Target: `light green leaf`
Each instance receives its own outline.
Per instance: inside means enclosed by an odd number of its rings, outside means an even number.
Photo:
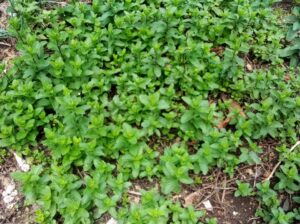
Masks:
[[[190,121],[192,119],[193,119],[194,116],[192,111],[189,111],[185,112],[181,118],[181,123],[186,123]]]

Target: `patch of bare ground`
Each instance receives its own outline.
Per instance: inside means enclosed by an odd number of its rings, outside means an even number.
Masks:
[[[278,161],[278,156],[275,150],[279,143],[272,139],[267,139],[258,143],[258,145],[263,148],[263,152],[260,156],[261,164],[253,165],[242,165],[236,169],[236,171],[232,178],[221,170],[216,168],[208,175],[201,178],[200,183],[202,184],[189,185],[185,185],[182,193],[177,199],[182,202],[183,206],[193,205],[197,209],[206,209],[209,217],[215,217],[218,219],[218,223],[223,224],[255,224],[262,223],[262,221],[254,215],[259,205],[259,204],[255,197],[235,197],[234,193],[236,190],[236,181],[238,180],[249,183],[253,187],[255,187],[257,183],[264,181],[270,174]],[[207,200],[211,205],[211,209],[206,206]],[[196,175],[194,175],[194,179],[200,178]]]
[[[263,149],[263,153],[260,156],[261,164],[253,165],[242,165],[236,169],[235,174],[231,178],[220,169],[216,168],[210,173],[204,177],[196,175],[192,175],[198,184],[190,185],[183,185],[182,193],[172,196],[173,201],[179,201],[184,207],[192,205],[199,210],[206,210],[208,216],[217,218],[219,224],[256,224],[263,223],[261,219],[257,218],[254,214],[259,207],[259,203],[255,197],[235,197],[234,193],[236,190],[236,181],[238,180],[249,183],[252,187],[268,178],[278,161],[278,156],[275,148],[279,145],[278,141],[271,139],[266,139],[257,143]],[[131,187],[127,193],[129,201],[139,204],[141,195],[140,190],[149,190],[153,188],[160,189],[159,183],[155,178],[152,182],[145,179],[134,180]],[[211,208],[208,208],[206,204],[208,200]],[[289,198],[283,198],[283,202]]]
[[[215,169],[211,174],[203,178],[203,182],[200,186],[196,187],[185,186],[185,189],[181,199],[184,206],[192,205],[196,207],[196,209],[202,210],[206,210],[209,217],[217,218],[219,224],[237,224],[260,223],[259,220],[254,216],[259,204],[254,197],[235,197],[234,193],[236,189],[236,180],[240,180],[244,182],[248,182],[253,185],[258,181],[263,180],[262,174],[260,171],[260,167],[253,165],[255,166],[248,166],[240,167],[236,173],[232,178],[225,174],[219,169]]]
[[[0,165],[0,224],[23,224],[34,223],[33,218],[33,211],[32,207],[25,206],[24,201],[24,197],[20,194],[19,190],[19,186],[15,183],[11,177],[11,174],[19,169],[15,159],[13,155],[9,153],[9,155],[2,159],[5,160]],[[17,56],[17,52],[15,48],[15,40],[7,36],[0,38],[0,63],[4,63],[6,67],[4,73],[9,69],[12,63],[12,59]],[[0,1],[0,28],[6,31],[8,24],[8,20],[9,16],[7,10],[9,5],[8,1]],[[4,74],[0,74],[0,78]]]
[[[0,205],[0,224],[27,224],[34,223],[33,218],[33,208],[25,206],[24,198],[18,190],[19,186],[15,183],[11,177],[11,174],[19,169],[17,164],[13,155],[9,155],[4,158],[4,163],[0,165],[0,198],[1,196]]]
[[[15,41],[13,38],[5,37],[1,38],[0,36],[0,62],[4,62],[4,63],[6,66],[6,70],[10,67],[12,59],[17,55],[17,52],[15,48]],[[0,1],[0,28],[6,30],[8,25],[8,20],[9,16],[7,10],[9,5],[8,1]]]
[[[290,12],[295,5],[295,1],[293,0],[283,0],[281,1],[280,1],[274,4],[274,8],[279,8],[284,10],[288,12]]]
[[[238,180],[249,183],[254,188],[258,182],[259,183],[267,179],[278,162],[278,155],[275,148],[281,144],[277,140],[271,139],[266,139],[257,143],[263,150],[263,152],[260,156],[261,164],[253,165],[242,165],[237,168],[232,178],[219,168],[214,168],[211,173],[205,176],[193,175],[193,179],[199,184],[189,185],[183,185],[182,193],[172,196],[173,201],[179,201],[184,207],[192,205],[199,210],[206,210],[209,217],[216,217],[219,224],[256,224],[263,223],[262,220],[255,216],[256,211],[259,207],[259,203],[255,197],[235,197],[234,193],[236,190],[236,181]],[[159,182],[158,180],[149,181],[145,179],[134,180],[131,187],[127,193],[129,201],[139,204],[141,195],[140,190],[149,190],[153,188],[160,189]],[[167,144],[159,147],[163,153],[163,148],[168,147],[171,143]],[[206,204],[207,200],[212,208],[208,208]],[[285,197],[282,201],[286,201]],[[178,140],[173,141],[178,143]]]

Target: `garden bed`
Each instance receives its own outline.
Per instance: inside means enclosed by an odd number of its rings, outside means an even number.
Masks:
[[[225,3],[221,0],[204,3],[192,1],[158,1],[154,4],[142,1],[118,3],[107,1],[101,4],[97,1],[42,3],[37,4],[33,0],[26,3],[17,0],[10,10],[13,15],[9,37],[0,39],[1,58],[5,67],[0,84],[0,142],[2,158],[0,191],[4,192],[9,184],[20,185],[30,207],[25,206],[24,199],[18,191],[13,208],[0,205],[1,223],[26,223],[30,222],[49,223],[105,223],[116,219],[120,223],[245,223],[296,223],[299,218],[299,155],[296,143],[299,138],[300,103],[299,92],[300,86],[298,70],[288,65],[289,60],[281,58],[280,53],[287,43],[284,39],[288,28],[282,20],[291,10],[291,5],[286,2],[272,9],[271,1],[245,1]],[[32,168],[29,172],[15,172],[19,169],[12,154],[13,150],[24,157]],[[7,28],[6,1],[0,3],[2,28]],[[12,171],[16,183],[10,178]]]

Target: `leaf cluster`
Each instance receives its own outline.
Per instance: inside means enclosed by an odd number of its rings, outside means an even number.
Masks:
[[[9,148],[30,157],[36,164],[29,173],[16,173],[15,177],[22,184],[28,203],[36,203],[41,207],[37,214],[37,223],[93,223],[109,213],[121,223],[198,223],[203,214],[172,201],[172,193],[179,193],[183,184],[194,184],[194,175],[207,174],[213,167],[218,167],[233,177],[235,167],[242,163],[256,164],[260,162],[258,155],[262,150],[254,142],[269,137],[285,142],[296,139],[299,134],[300,102],[299,94],[300,80],[295,71],[280,67],[281,60],[278,54],[284,30],[277,27],[278,16],[272,13],[271,5],[273,1],[225,0],[208,1],[180,0],[131,1],[93,0],[91,4],[73,1],[64,7],[44,8],[44,2],[15,0],[11,7],[16,16],[11,19],[9,32],[17,38],[20,56],[15,59],[13,68],[0,81],[0,148]],[[131,203],[127,192],[139,179],[159,182],[159,191],[144,191],[139,205]],[[244,58],[249,55],[269,65],[269,69],[259,68],[247,72]],[[244,111],[245,117],[230,107],[231,99],[225,102],[219,98],[223,94],[240,104]],[[294,165],[287,165],[282,171],[288,176],[290,183],[296,183]],[[218,128],[218,124],[228,117],[231,117],[228,127]],[[249,195],[248,188],[241,184],[240,195]],[[213,218],[206,223],[215,223]],[[285,187],[279,183],[278,189]]]
[[[294,7],[292,11],[292,15],[290,15],[287,19],[287,23],[289,24],[289,28],[287,33],[286,38],[289,43],[287,47],[281,51],[281,56],[284,57],[289,57],[291,61],[290,62],[291,66],[296,66],[299,64],[300,56],[300,34],[299,36],[300,28],[300,7]]]

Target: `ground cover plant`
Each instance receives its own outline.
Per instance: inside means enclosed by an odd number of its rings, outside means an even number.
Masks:
[[[45,1],[17,1],[11,1],[11,12],[17,16],[11,17],[9,34],[18,39],[17,46],[20,56],[14,60],[14,66],[0,80],[0,147],[13,150],[27,157],[33,165],[28,173],[17,172],[12,176],[21,183],[28,204],[37,204],[36,223],[102,223],[108,215],[115,218],[120,223],[217,223],[216,219],[206,215],[204,210],[197,210],[193,203],[185,204],[175,198],[188,186],[201,188],[202,177],[210,175],[214,169],[220,169],[223,175],[232,178],[239,167],[245,165],[258,165],[264,162],[262,156],[264,149],[257,143],[270,139],[277,142],[278,169],[265,178],[256,179],[254,184],[236,180],[235,197],[247,197],[254,196],[261,202],[256,214],[266,223],[295,223],[300,220],[299,201],[300,180],[298,175],[299,165],[299,151],[296,144],[299,136],[300,102],[300,80],[297,68],[287,66],[281,57],[286,29],[279,19],[279,13],[272,8],[274,1],[226,0],[140,0],[134,1],[94,0],[90,3],[71,1],[62,8]],[[138,203],[130,200],[129,190],[140,180],[147,181],[153,187],[140,190]],[[281,198],[282,193],[292,198],[292,205],[283,205]]]
[[[300,26],[300,7],[294,7],[292,11],[292,16],[291,14],[288,18],[288,22],[290,25],[287,34],[287,40],[291,42],[291,44],[284,49],[281,54],[284,57],[291,57],[291,65],[293,66],[297,66],[299,61],[300,38],[299,36]]]

